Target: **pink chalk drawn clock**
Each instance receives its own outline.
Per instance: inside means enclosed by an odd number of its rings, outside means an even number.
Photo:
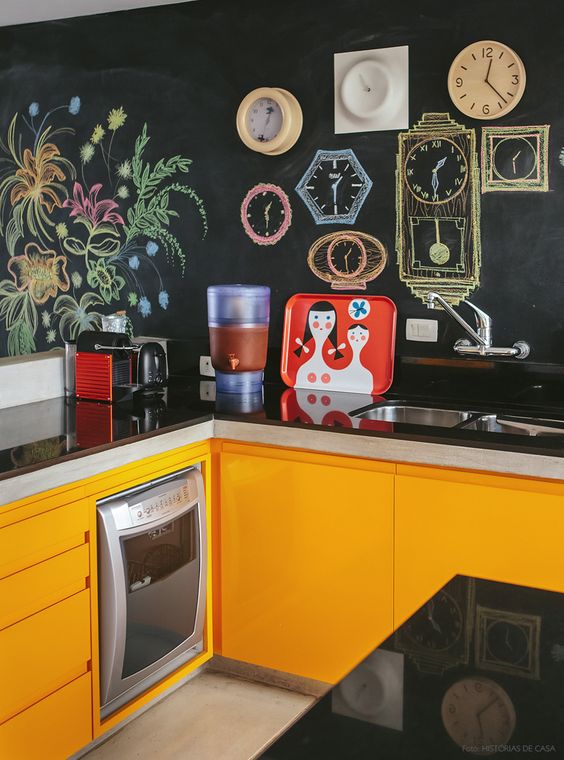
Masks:
[[[261,183],[249,190],[241,205],[241,222],[246,233],[257,245],[275,245],[285,235],[291,223],[292,213],[288,196],[281,188],[273,184]]]

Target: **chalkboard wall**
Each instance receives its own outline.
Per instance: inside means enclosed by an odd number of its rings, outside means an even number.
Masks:
[[[354,226],[377,237],[387,246],[390,263],[366,293],[392,296],[399,311],[398,353],[449,356],[460,329],[441,313],[439,345],[405,342],[405,317],[434,317],[399,281],[395,252],[395,164],[397,131],[335,135],[333,127],[333,53],[408,44],[410,61],[410,124],[429,111],[445,111],[480,134],[482,124],[459,115],[449,99],[445,77],[457,51],[476,39],[498,39],[518,51],[527,69],[527,90],[518,107],[498,123],[502,125],[550,124],[550,193],[490,193],[482,196],[482,283],[470,299],[493,316],[495,343],[506,346],[521,338],[532,345],[531,361],[564,362],[564,168],[558,160],[564,141],[564,6],[557,0],[533,4],[527,0],[378,3],[373,0],[199,1],[186,4],[0,29],[0,178],[4,192],[0,257],[0,353],[48,349],[89,322],[87,316],[126,307],[137,333],[180,338],[204,338],[207,334],[205,292],[209,283],[242,282],[270,284],[272,291],[271,345],[280,346],[284,304],[292,292],[331,292],[308,268],[306,254],[314,239],[343,225],[318,227],[294,189],[317,149],[353,148],[374,184]],[[245,93],[261,85],[281,86],[293,92],[303,107],[304,129],[296,146],[284,155],[266,158],[244,147],[233,124],[238,105]],[[241,199],[257,182],[274,182],[288,193],[293,209],[292,227],[276,246],[256,246],[244,232],[239,219]],[[147,161],[152,172],[160,159],[162,172],[147,191],[147,198],[168,198],[159,216],[148,222],[134,202]],[[32,196],[42,170],[46,185],[60,184],[53,195]],[[16,205],[27,203],[24,217],[8,226]],[[36,141],[56,145],[57,155],[45,148],[38,158]],[[47,112],[58,107],[44,122],[51,129],[43,139],[39,128]],[[139,177],[132,177],[136,139]],[[17,112],[11,153],[9,125]],[[149,141],[140,146],[144,123]],[[18,320],[28,326],[12,332]]]

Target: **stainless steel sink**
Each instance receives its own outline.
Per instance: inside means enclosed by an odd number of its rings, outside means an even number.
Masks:
[[[438,427],[453,427],[467,420],[472,416],[470,412],[448,409],[395,404],[380,404],[365,410],[356,416],[361,418],[413,425],[422,425]]]
[[[541,418],[525,418],[491,414],[487,414],[462,426],[463,430],[471,430],[487,432],[502,433],[518,435],[540,436],[555,435],[564,436],[564,421]]]

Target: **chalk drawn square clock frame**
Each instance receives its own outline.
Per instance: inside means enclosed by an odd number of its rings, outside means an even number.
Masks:
[[[334,113],[336,134],[406,129],[409,125],[409,46],[392,47],[339,53],[334,54]],[[363,79],[367,86],[373,78],[380,87],[372,107],[363,105]],[[370,97],[369,90],[366,97]]]
[[[540,647],[541,617],[537,615],[492,609],[477,605],[476,614],[475,660],[477,668],[509,674],[538,680],[540,676]],[[525,641],[526,647],[521,658],[512,663],[498,657],[493,649],[493,632],[496,627],[502,630],[500,626],[505,626],[507,638],[509,630],[513,630],[514,643],[512,649],[513,654],[517,651],[515,643],[519,637]]]
[[[500,191],[528,191],[545,192],[549,191],[548,178],[548,148],[549,124],[539,126],[530,126],[486,127],[482,128],[481,170],[482,174],[482,193]],[[502,154],[507,154],[504,159],[512,161],[508,172],[503,169],[501,163],[503,159]]]
[[[295,189],[304,202],[317,224],[332,224],[337,223],[354,224],[362,206],[372,186],[372,181],[366,173],[352,149],[345,149],[334,151],[318,150],[309,166]],[[316,188],[315,184],[318,172],[327,170],[325,176],[330,175],[332,168],[336,168],[339,162],[348,162],[358,181],[350,186],[356,188],[352,204],[345,213],[325,213],[320,205],[316,201]]]

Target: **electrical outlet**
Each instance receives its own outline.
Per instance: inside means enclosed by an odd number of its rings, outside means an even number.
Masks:
[[[200,375],[207,377],[215,377],[215,371],[212,365],[210,356],[200,356],[199,367]]]
[[[216,386],[215,382],[211,381],[200,381],[200,401],[216,401]]]

